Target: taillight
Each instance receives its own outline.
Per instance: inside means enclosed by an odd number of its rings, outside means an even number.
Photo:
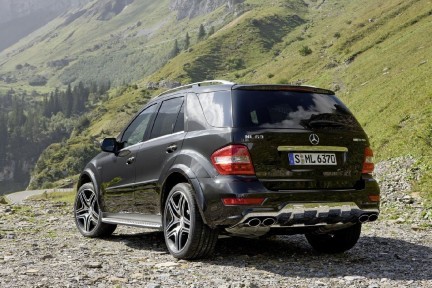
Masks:
[[[373,156],[373,152],[371,148],[370,147],[366,147],[364,153],[364,159],[362,171],[363,174],[370,174],[372,173],[374,169]]]
[[[223,198],[222,201],[225,206],[236,205],[260,205],[264,202],[265,198]]]
[[[213,153],[211,157],[211,160],[218,173],[224,175],[255,175],[255,173],[251,158],[247,147],[243,145],[229,145],[218,150]]]
[[[379,202],[380,200],[380,195],[370,195],[368,196],[369,200],[369,201],[374,202]]]

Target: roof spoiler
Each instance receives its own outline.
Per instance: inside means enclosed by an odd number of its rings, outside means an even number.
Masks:
[[[268,84],[253,84],[249,85],[236,85],[231,89],[236,90],[254,90],[261,91],[259,90],[268,91],[282,91],[303,92],[332,95],[336,94],[333,91],[325,89],[315,87],[311,86],[286,85],[274,84],[276,85]]]

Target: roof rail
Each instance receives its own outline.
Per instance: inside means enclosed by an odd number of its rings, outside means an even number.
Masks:
[[[206,80],[208,81],[203,81],[189,84],[177,87],[163,92],[156,97],[159,97],[176,91],[181,90],[188,88],[191,88],[203,86],[209,86],[213,85],[220,84],[234,85],[235,83],[229,81],[223,80]]]

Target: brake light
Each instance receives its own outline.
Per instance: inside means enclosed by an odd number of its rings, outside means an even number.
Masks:
[[[226,206],[233,205],[260,205],[264,202],[265,198],[223,198],[222,200],[224,205]]]
[[[380,195],[370,195],[368,196],[369,200],[369,201],[374,202],[379,202],[380,200]]]
[[[229,145],[218,150],[213,153],[211,157],[211,160],[218,173],[224,175],[255,175],[254,168],[251,159],[248,148],[243,145]]]
[[[373,156],[373,152],[371,148],[366,146],[364,154],[364,159],[362,171],[363,174],[370,174],[372,173],[374,169]]]

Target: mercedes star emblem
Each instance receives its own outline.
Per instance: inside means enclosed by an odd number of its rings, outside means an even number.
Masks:
[[[318,145],[319,143],[319,139],[318,135],[314,134],[310,134],[309,139],[310,143],[313,145]]]

